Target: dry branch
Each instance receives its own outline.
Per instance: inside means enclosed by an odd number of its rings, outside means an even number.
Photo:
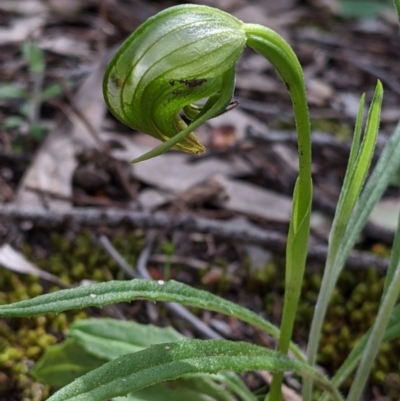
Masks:
[[[30,221],[36,225],[48,228],[53,228],[62,226],[81,225],[89,227],[98,227],[102,226],[115,227],[149,228],[175,230],[189,232],[208,233],[222,239],[257,244],[277,253],[284,253],[286,242],[286,236],[279,232],[271,230],[265,230],[250,223],[244,218],[237,218],[229,220],[214,220],[195,216],[187,213],[176,215],[170,213],[160,212],[154,213],[147,211],[133,211],[124,209],[110,208],[105,209],[97,208],[76,208],[66,211],[52,211],[40,209],[19,209],[14,206],[2,205],[0,209],[0,221],[8,220],[17,222]],[[364,269],[374,266],[381,270],[386,270],[389,261],[367,252],[353,251],[347,261],[347,266],[357,269]],[[311,245],[309,251],[309,259],[325,262],[327,254],[327,245]]]

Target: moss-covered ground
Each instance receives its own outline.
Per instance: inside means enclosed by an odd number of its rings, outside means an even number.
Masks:
[[[69,323],[87,316],[104,316],[108,311],[91,309],[25,319],[7,319],[0,321],[0,399],[6,401],[40,401],[46,399],[51,389],[37,382],[29,373],[42,354],[45,348],[62,340],[67,332]],[[385,277],[372,267],[367,271],[344,271],[334,294],[323,330],[319,362],[328,372],[335,372],[358,339],[372,324],[378,307]],[[123,274],[99,246],[95,245],[89,232],[75,234],[52,234],[46,240],[42,250],[38,251],[36,246],[23,245],[22,252],[40,268],[56,275],[67,284],[76,284],[83,280],[100,281],[123,278]],[[255,270],[244,261],[240,288],[261,301],[262,308],[273,321],[279,318],[283,289],[283,267],[281,261],[275,259],[263,268]],[[375,365],[370,386],[378,388],[379,392],[393,400],[400,399],[400,339],[382,346]],[[57,290],[57,286],[32,276],[20,275],[1,268],[0,281],[0,304],[14,302]],[[296,327],[296,338],[301,345],[305,343],[321,279],[320,269],[309,269],[304,282],[303,297],[297,316]],[[130,264],[134,264],[144,242],[143,235],[122,233],[114,237],[113,243]],[[229,292],[229,298],[234,299],[237,284],[229,283],[229,275],[222,274],[220,282],[209,288],[223,296]],[[205,273],[192,270],[193,282],[200,282]],[[225,271],[224,259],[219,256],[212,262],[221,266],[221,271]],[[385,248],[377,247],[376,251],[383,253],[389,252]],[[160,244],[159,250],[165,253],[165,244]],[[349,381],[344,384],[344,389],[349,386]]]

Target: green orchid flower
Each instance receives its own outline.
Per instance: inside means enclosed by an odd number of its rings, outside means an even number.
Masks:
[[[196,121],[201,123],[221,113],[229,105],[234,89],[234,66],[246,44],[246,37],[240,21],[226,13],[213,9],[211,14],[209,7],[185,5],[168,9],[149,19],[126,40],[109,65],[104,80],[104,95],[108,107],[119,120],[130,127],[166,142],[188,128],[186,121]],[[202,153],[205,149],[193,132],[189,132],[174,145],[175,149],[194,154]],[[202,107],[194,103],[203,99],[208,99]],[[183,112],[185,119],[179,114]]]
[[[119,120],[131,127],[161,140],[161,145],[133,161],[138,162],[152,158],[172,148],[195,154],[203,152],[205,148],[197,139],[193,131],[206,121],[229,109],[234,89],[235,64],[247,45],[270,61],[285,84],[292,99],[298,137],[299,175],[294,191],[293,208],[289,231],[286,258],[286,288],[282,320],[282,327],[278,349],[284,353],[288,351],[297,304],[299,299],[307,252],[311,202],[312,195],[310,126],[303,72],[295,53],[282,37],[270,29],[257,24],[247,24],[224,12],[210,7],[197,5],[180,5],[168,9],[149,19],[134,32],[119,49],[109,65],[104,78],[103,91],[108,107]],[[280,385],[283,375],[277,374],[273,382],[271,392],[273,399],[279,399]]]

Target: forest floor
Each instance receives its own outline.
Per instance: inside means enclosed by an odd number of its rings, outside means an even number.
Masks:
[[[2,1],[0,8],[0,303],[8,303],[91,280],[130,279],[109,249],[113,246],[125,261],[156,280],[171,278],[202,288],[244,305],[279,325],[284,285],[284,253],[294,184],[298,171],[295,127],[289,94],[270,64],[247,48],[238,64],[235,97],[240,106],[208,122],[195,132],[208,150],[201,157],[172,152],[133,166],[128,161],[156,146],[158,141],[121,125],[107,110],[102,96],[102,76],[116,46],[153,13],[178,3],[174,0],[44,0]],[[329,232],[345,171],[360,97],[365,91],[367,103],[371,101],[378,78],[385,90],[375,161],[400,119],[400,52],[398,23],[394,10],[382,2],[351,8],[351,1],[317,0],[253,0],[211,0],[195,2],[218,7],[246,22],[260,23],[277,31],[292,45],[304,69],[312,123],[314,192],[310,248],[301,304],[296,319],[295,340],[304,349],[325,261]],[[394,177],[390,188],[375,209],[339,281],[324,327],[318,363],[330,375],[337,369],[359,337],[371,326],[378,306],[400,206],[399,179]],[[69,322],[88,316],[108,316],[164,326],[171,325],[187,336],[204,338],[208,336],[160,305],[138,302],[99,310],[91,309],[51,317],[0,320],[0,399],[4,401],[41,401],[51,389],[33,379],[29,373],[48,345],[64,340]],[[400,340],[384,345],[374,368],[365,400],[400,400]],[[213,331],[228,339],[245,340],[274,347],[274,340],[236,321],[210,312],[195,312]],[[295,377],[288,375],[284,384],[294,390],[293,401],[301,388]],[[264,385],[257,376],[246,376],[252,389]]]

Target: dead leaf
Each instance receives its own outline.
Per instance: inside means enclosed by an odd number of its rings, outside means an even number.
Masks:
[[[23,42],[31,36],[41,28],[45,22],[45,18],[43,14],[38,16],[30,17],[31,18],[16,19],[12,22],[10,28],[0,28],[0,45],[4,45]]]
[[[171,193],[181,193],[198,184],[205,181],[216,174],[220,174],[229,176],[242,175],[249,172],[249,167],[238,158],[227,161],[210,158],[199,161],[195,163],[188,163],[189,158],[186,154],[171,153],[167,153],[150,160],[145,161],[132,166],[134,176],[139,180],[155,187]]]
[[[307,80],[306,84],[307,90],[308,100],[310,104],[314,104],[318,106],[322,106],[326,104],[330,100],[331,100],[334,95],[334,91],[331,85],[322,80],[317,78]]]
[[[248,72],[241,74],[237,74],[236,79],[236,86],[241,89],[250,90],[265,93],[273,93],[278,91],[282,91],[283,89],[279,82],[275,79],[270,78],[263,74],[250,72]]]
[[[242,140],[246,138],[247,127],[251,126],[258,131],[265,132],[269,131],[266,125],[261,122],[256,118],[241,110],[240,103],[238,108],[233,109],[228,112],[221,115],[208,121],[207,120],[207,125],[212,127],[213,129],[217,129],[223,126],[233,126],[235,129],[235,133],[237,140]]]
[[[257,215],[270,221],[280,222],[285,223],[289,222],[292,202],[291,198],[269,190],[260,187],[251,183],[217,176],[213,178],[220,183],[226,196],[224,201],[218,204],[219,206],[229,210],[235,211],[252,215]]]
[[[85,7],[95,4],[97,0],[48,0],[49,5],[53,11],[61,15],[70,17],[76,15]]]
[[[72,206],[69,201],[50,198],[43,202],[43,196],[29,190],[30,187],[44,192],[48,191],[66,197],[72,197],[72,177],[77,165],[76,154],[86,148],[97,147],[99,143],[93,138],[92,130],[99,131],[105,112],[105,106],[101,88],[101,84],[108,56],[104,55],[82,85],[75,97],[75,107],[85,116],[86,122],[76,114],[72,112],[68,117],[62,117],[54,129],[50,132],[37,153],[34,160],[21,181],[18,190],[15,203],[20,207],[44,207],[44,202],[49,209],[68,209]]]
[[[382,228],[394,231],[397,229],[398,219],[400,208],[400,199],[383,199],[377,203],[372,212],[368,221]]]
[[[12,13],[31,16],[35,14],[43,13],[47,11],[48,7],[46,6],[45,2],[38,0],[1,0],[0,5],[0,10]]]
[[[76,38],[71,37],[65,36],[53,37],[47,37],[40,40],[38,44],[43,50],[47,50],[60,55],[71,56],[87,59],[91,58],[92,52],[87,41],[80,40]]]
[[[26,274],[37,276],[43,279],[54,283],[63,287],[66,287],[66,283],[65,283],[56,276],[53,275],[36,267],[36,266],[27,260],[22,254],[18,252],[14,249],[8,244],[3,244],[0,248],[0,264],[9,270],[13,271],[17,273]]]
[[[359,96],[353,93],[348,92],[346,93],[340,93],[335,96],[332,103],[332,108],[337,110],[342,111],[348,116],[355,119],[357,116],[359,105],[360,100]]]

